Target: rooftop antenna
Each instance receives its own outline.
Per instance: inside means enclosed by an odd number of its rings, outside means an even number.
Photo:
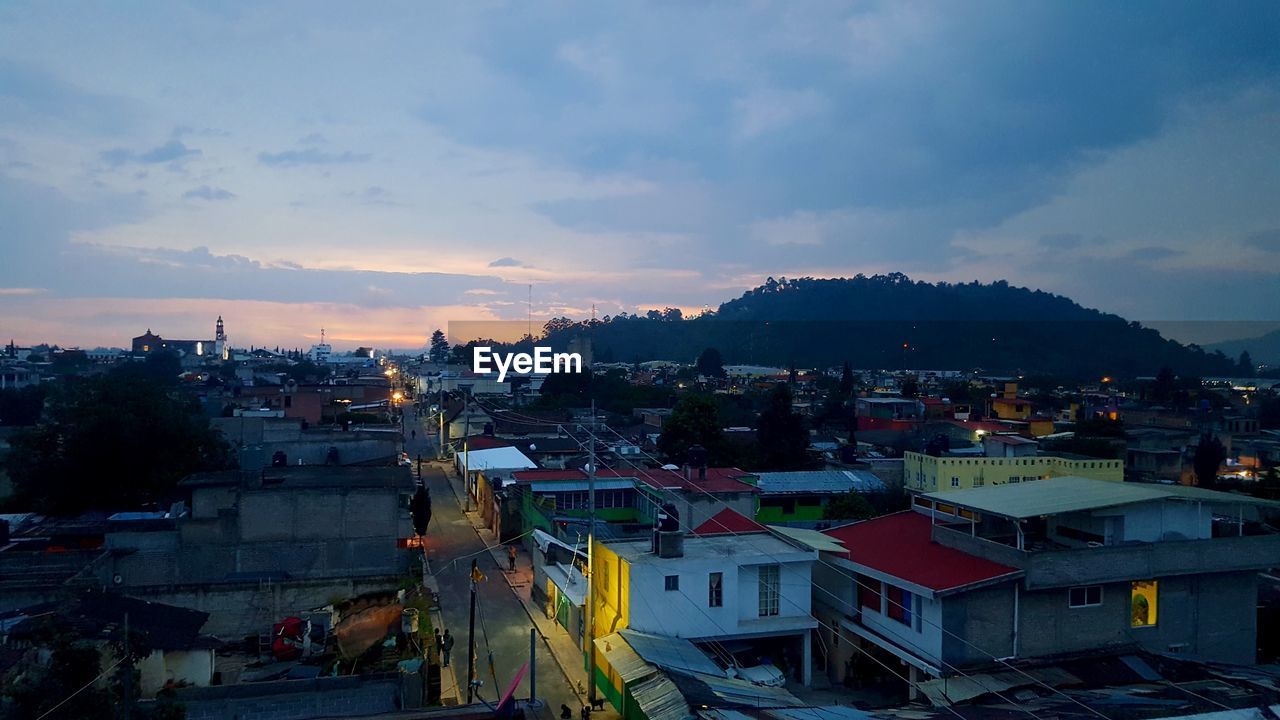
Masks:
[[[528,292],[528,302],[527,306],[528,310],[528,323],[527,334],[531,341],[533,340],[532,331],[532,285],[530,282],[527,286]]]
[[[325,330],[322,326],[321,333],[321,344],[323,345],[325,341]]]

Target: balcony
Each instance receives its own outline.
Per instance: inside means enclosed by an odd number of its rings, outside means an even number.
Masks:
[[[1026,589],[1035,589],[1126,581],[1138,579],[1267,569],[1280,562],[1280,534],[1126,544],[1098,547],[1047,549],[1028,552],[1000,542],[972,535],[967,531],[936,524],[932,529],[932,539],[942,545],[1025,571]]]

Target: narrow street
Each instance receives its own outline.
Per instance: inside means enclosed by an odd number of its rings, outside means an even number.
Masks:
[[[415,422],[410,413],[406,420],[405,448],[411,457],[423,456],[422,478],[431,495],[433,512],[427,535],[430,568],[439,582],[441,608],[446,626],[455,639],[450,668],[457,676],[461,700],[465,702],[465,694],[471,562],[474,558],[486,578],[477,587],[476,643],[476,675],[483,682],[478,695],[492,704],[503,693],[519,669],[529,661],[531,620],[524,606],[514,594],[503,573],[475,529],[464,515],[457,495],[445,473],[446,465],[426,460],[435,456],[434,435],[419,421]],[[553,716],[558,715],[561,704],[569,705],[576,719],[583,703],[542,639],[538,638],[535,644],[537,695],[546,703]],[[518,698],[528,698],[529,678],[527,673],[516,694]],[[518,561],[527,569],[528,557],[522,553]],[[417,438],[410,436],[415,424],[417,428]]]

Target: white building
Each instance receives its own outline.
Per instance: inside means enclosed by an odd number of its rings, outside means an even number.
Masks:
[[[763,527],[728,509],[687,534],[661,533],[679,539],[657,554],[650,539],[595,543],[596,636],[625,629],[690,640],[725,664],[736,662],[745,667],[757,663],[771,663],[807,686],[811,679],[811,631],[818,625],[811,615],[811,576],[817,553],[770,534]]]

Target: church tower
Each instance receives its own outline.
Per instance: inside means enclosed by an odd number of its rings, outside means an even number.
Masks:
[[[217,355],[221,360],[225,360],[229,359],[229,349],[227,346],[227,338],[222,317],[219,315],[216,322],[215,339],[215,351]]]

